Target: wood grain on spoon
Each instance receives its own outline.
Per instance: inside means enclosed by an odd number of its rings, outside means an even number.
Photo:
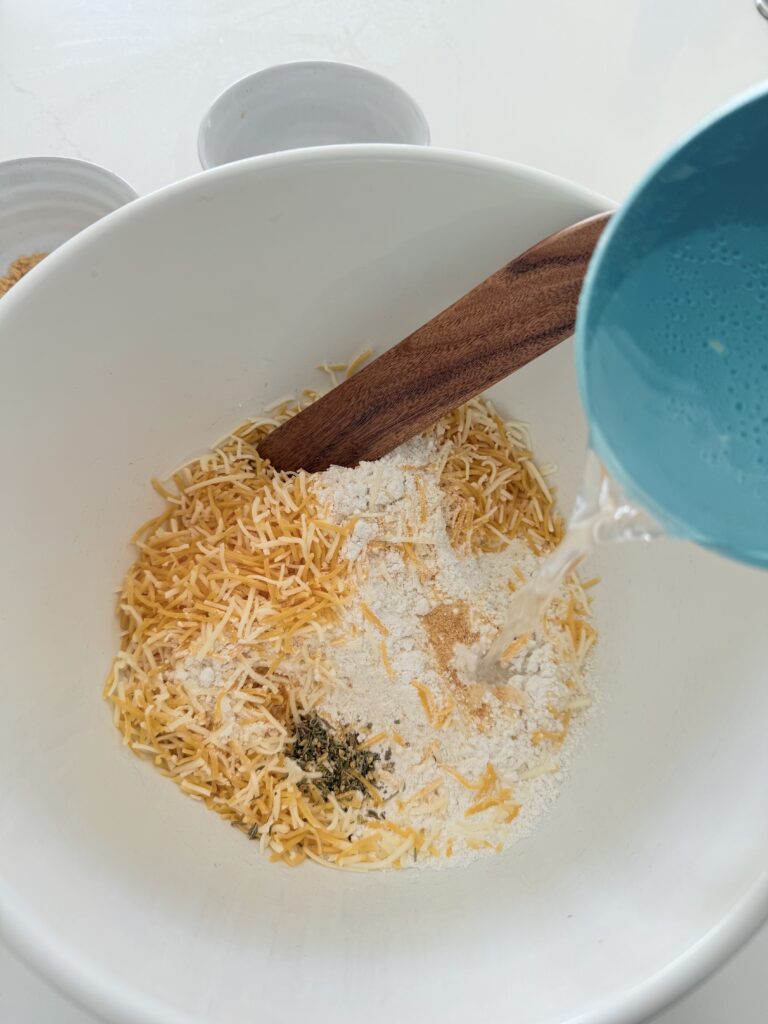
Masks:
[[[279,470],[323,471],[331,465],[352,466],[363,460],[375,460],[431,425],[441,417],[569,337],[573,333],[580,290],[594,247],[611,214],[601,213],[550,236],[511,261],[416,331],[264,438],[258,449]]]

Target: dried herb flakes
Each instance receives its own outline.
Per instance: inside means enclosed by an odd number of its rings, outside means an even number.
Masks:
[[[361,749],[361,739],[353,729],[343,728],[336,729],[315,712],[310,712],[301,719],[296,729],[295,741],[286,753],[306,772],[319,772],[320,776],[311,781],[324,798],[332,794],[338,797],[356,791],[369,796],[365,781],[372,783],[380,757],[378,753],[370,749]]]

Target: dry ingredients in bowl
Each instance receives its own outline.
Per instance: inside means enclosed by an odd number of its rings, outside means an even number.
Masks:
[[[296,412],[302,403],[283,402],[270,420],[248,423],[157,488],[166,508],[133,537],[138,551],[118,599],[122,641],[104,690],[126,744],[280,860],[292,866],[308,859],[350,870],[463,864],[527,834],[556,794],[575,738],[574,723],[591,704],[585,670],[596,633],[589,622],[588,583],[569,578],[538,629],[506,651],[507,682],[492,688],[474,681],[474,665],[504,619],[509,595],[532,575],[541,556],[559,542],[563,529],[545,473],[535,464],[525,428],[502,421],[488,401],[474,400],[443,419],[435,428],[376,462],[316,474],[275,472],[254,447],[271,428]],[[319,396],[307,390],[304,404]]]
[[[5,275],[0,277],[0,297],[6,294],[14,285],[40,262],[46,257],[47,253],[41,252],[37,252],[29,256],[21,256],[12,261]]]

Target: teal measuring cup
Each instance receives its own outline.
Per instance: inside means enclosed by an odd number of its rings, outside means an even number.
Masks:
[[[586,276],[577,318],[576,347],[579,384],[590,427],[590,445],[627,494],[655,517],[668,533],[694,541],[738,560],[768,568],[768,86],[763,86],[732,103],[674,149],[643,179],[603,233]]]

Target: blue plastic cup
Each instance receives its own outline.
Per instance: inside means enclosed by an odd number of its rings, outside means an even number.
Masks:
[[[768,567],[768,87],[762,86],[729,106],[671,152],[642,181],[603,233],[587,275],[578,312],[576,339],[580,391],[590,424],[591,446],[628,495],[650,512],[670,534],[688,538],[737,560]]]

